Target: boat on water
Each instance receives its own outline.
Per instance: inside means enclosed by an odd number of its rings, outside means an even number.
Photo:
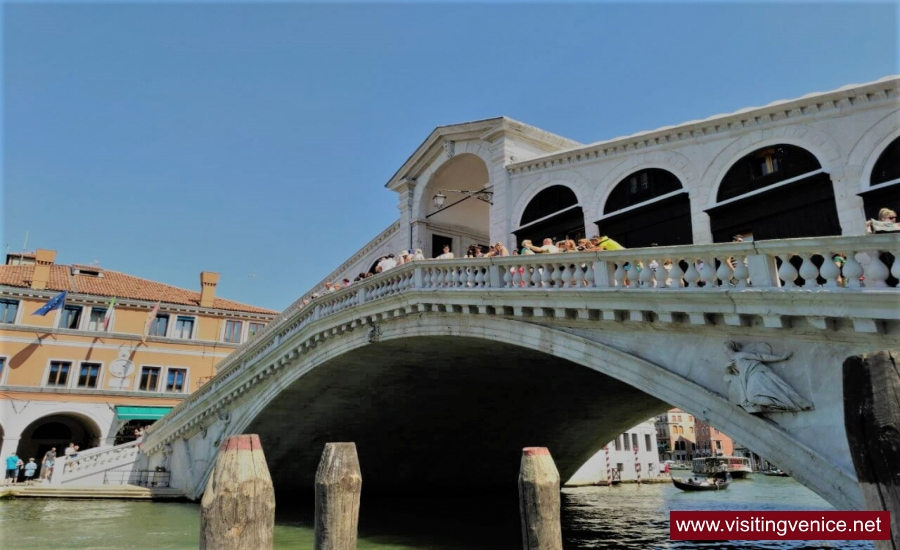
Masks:
[[[733,478],[743,478],[752,472],[749,458],[726,455],[721,456],[697,458],[693,459],[692,464],[692,472],[697,475],[724,477],[727,473]]]
[[[730,475],[726,475],[724,479],[719,477],[699,478],[692,477],[687,480],[681,479],[671,478],[673,483],[676,488],[686,491],[715,491],[727,489],[731,483],[732,479]]]
[[[774,469],[770,470],[761,472],[766,476],[779,477],[790,477],[789,474],[779,469]]]

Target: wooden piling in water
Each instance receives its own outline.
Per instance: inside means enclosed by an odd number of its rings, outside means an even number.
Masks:
[[[214,469],[208,481],[201,503],[201,523],[200,548],[214,550],[273,549],[273,537],[275,502],[273,484],[257,434],[230,436],[221,445]]]
[[[523,550],[562,550],[562,542],[560,515],[560,480],[558,471],[548,449],[544,447],[529,447],[523,449],[518,483],[519,489],[519,502],[522,530]]]
[[[867,509],[889,511],[890,515],[892,540],[874,541],[876,550],[900,550],[900,441],[900,374],[900,350],[891,350],[846,358],[843,364],[843,384],[845,425],[850,451]]]
[[[326,443],[317,471],[315,481],[315,550],[352,550],[356,548],[362,479],[355,443]]]

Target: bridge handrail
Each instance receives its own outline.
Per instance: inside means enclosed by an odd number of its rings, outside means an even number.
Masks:
[[[55,470],[52,482],[61,483],[74,476],[83,475],[88,472],[103,468],[110,463],[118,463],[134,459],[140,452],[139,441],[135,441],[119,445],[87,450],[79,453],[74,457],[63,457],[58,475]]]
[[[298,300],[243,345],[218,364],[216,375],[147,430],[149,435],[180,417],[205,395],[216,390],[247,366],[308,324],[342,310],[410,290],[484,289],[501,291],[518,290],[562,291],[566,289],[634,291],[673,291],[776,290],[780,291],[815,290],[842,292],[897,290],[886,285],[889,276],[900,278],[900,262],[893,260],[889,267],[880,259],[884,252],[900,257],[900,234],[876,235],[841,237],[820,237],[737,243],[725,243],[556,254],[542,254],[502,257],[415,261],[389,270],[340,290],[321,295],[305,306]],[[814,255],[829,259],[839,255],[845,258],[843,265],[830,261],[813,262]],[[794,255],[802,259],[799,270],[789,261]]]

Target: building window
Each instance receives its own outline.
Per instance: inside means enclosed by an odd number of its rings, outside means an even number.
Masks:
[[[174,338],[185,339],[191,339],[193,334],[194,322],[195,321],[193,317],[178,316],[176,319],[175,333],[173,335]]]
[[[167,333],[168,326],[169,316],[168,314],[157,314],[151,325],[149,332],[149,336],[154,336],[165,337]]]
[[[241,340],[241,336],[242,322],[238,321],[230,321],[226,321],[224,340],[226,342],[239,343]]]
[[[69,329],[78,329],[80,322],[82,310],[82,306],[65,306],[61,317],[60,328]]]
[[[169,369],[167,373],[166,386],[165,392],[173,392],[180,393],[184,391],[186,375],[186,369]]]
[[[0,384],[5,384],[6,364],[6,358],[4,357],[0,357]]]
[[[638,449],[638,434],[634,433],[632,435],[631,433],[632,446],[632,450],[637,449]]]
[[[146,366],[142,368],[140,380],[139,389],[145,391],[157,391],[159,382],[160,371],[160,367],[148,367]]]
[[[88,330],[93,331],[102,331],[103,327],[103,323],[107,310],[104,308],[100,308],[92,307],[90,312],[90,316],[89,321]]]
[[[615,439],[615,450],[617,451],[622,451],[621,436],[617,436]]]
[[[257,333],[262,330],[265,325],[262,323],[258,323],[250,322],[249,325],[248,337],[253,337]]]
[[[0,300],[0,323],[5,323],[10,324],[14,323],[16,319],[18,306],[19,302],[16,300],[5,300]]]
[[[645,446],[647,451],[651,451],[652,450],[651,445],[651,438],[650,434],[645,434]]]
[[[100,369],[100,364],[94,363],[82,363],[80,366],[78,379],[77,383],[77,387],[82,388],[97,388]]]
[[[72,363],[59,361],[51,361],[50,369],[46,385],[49,386],[59,386],[66,387],[68,380],[68,376]]]

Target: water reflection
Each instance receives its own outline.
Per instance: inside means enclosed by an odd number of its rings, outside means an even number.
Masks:
[[[752,480],[734,482],[726,492],[684,493],[667,484],[637,486],[566,488],[562,495],[562,519],[565,549],[670,549],[711,548],[740,550],[833,548],[838,549],[873,549],[869,541],[755,541],[727,543],[669,541],[668,512],[674,510],[832,510],[827,503],[789,478],[754,476]],[[199,512],[197,504],[112,501],[19,499],[0,502],[0,545],[5,550],[42,548],[141,549],[164,549],[197,548],[199,533]],[[521,549],[517,495],[444,499],[440,495],[411,499],[374,499],[363,493],[359,550],[418,549],[448,550]],[[313,545],[313,500],[311,494],[279,498],[276,518],[275,545],[279,550],[310,549]]]

